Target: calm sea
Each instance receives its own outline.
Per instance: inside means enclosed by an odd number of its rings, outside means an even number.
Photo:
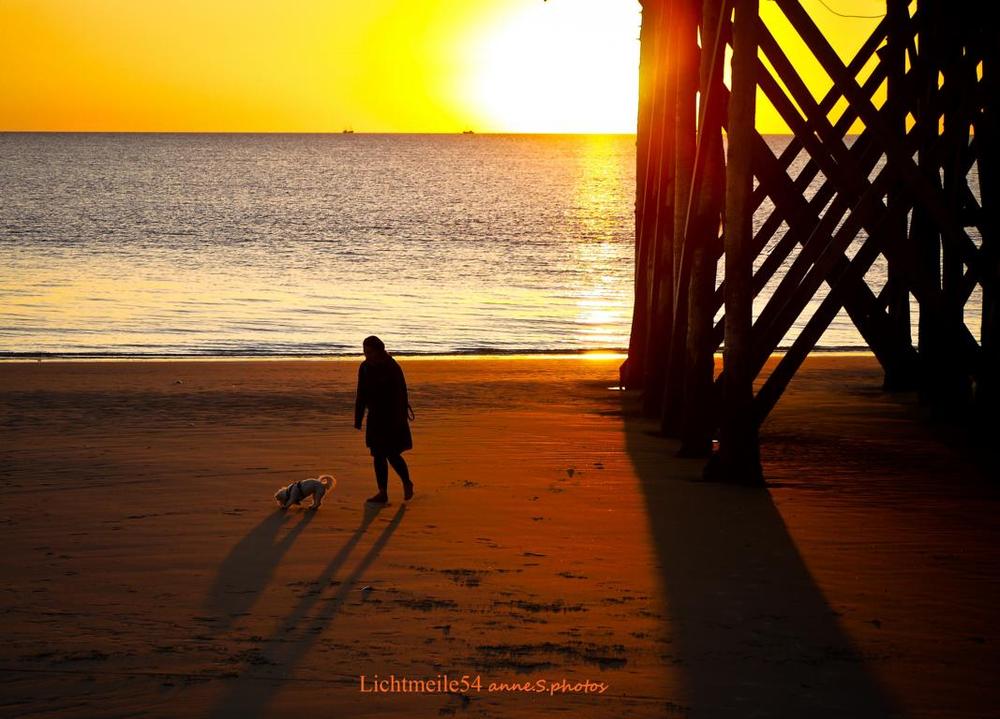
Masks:
[[[392,351],[418,353],[501,353],[625,348],[631,317],[633,262],[634,138],[630,136],[67,134],[0,134],[0,353],[90,355],[264,355],[357,354],[364,335],[379,334]],[[827,348],[858,348],[864,343],[842,314],[820,343]],[[770,139],[779,151],[787,140]]]

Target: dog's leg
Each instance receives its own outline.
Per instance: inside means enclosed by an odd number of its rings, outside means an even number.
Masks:
[[[317,509],[321,506],[322,502],[325,492],[325,486],[321,485],[316,489],[313,495],[313,501],[311,509]]]

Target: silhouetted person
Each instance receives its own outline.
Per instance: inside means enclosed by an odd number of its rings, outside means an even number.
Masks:
[[[387,503],[388,465],[391,465],[402,481],[405,501],[413,497],[413,484],[410,479],[408,468],[401,453],[412,448],[412,441],[409,425],[409,408],[406,383],[402,369],[386,351],[383,343],[377,336],[369,336],[363,342],[363,350],[366,358],[359,367],[355,412],[355,428],[360,431],[366,408],[368,413],[365,437],[366,443],[372,453],[378,492],[366,502],[382,504]]]

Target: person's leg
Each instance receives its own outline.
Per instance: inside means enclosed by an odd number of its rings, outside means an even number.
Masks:
[[[404,499],[407,500],[411,499],[413,495],[413,484],[410,478],[408,467],[401,454],[388,457],[388,461],[399,476],[402,482],[404,489]]]
[[[387,458],[383,455],[373,455],[373,462],[374,470],[379,493],[366,500],[370,502],[386,502],[388,498],[387,494],[388,474],[388,467]]]

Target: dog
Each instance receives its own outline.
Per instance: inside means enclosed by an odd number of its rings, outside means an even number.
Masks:
[[[337,480],[330,475],[322,475],[317,478],[310,478],[295,482],[275,492],[274,498],[282,510],[292,505],[298,505],[307,497],[312,497],[312,504],[308,509],[315,510],[320,507],[324,496],[336,486]]]

